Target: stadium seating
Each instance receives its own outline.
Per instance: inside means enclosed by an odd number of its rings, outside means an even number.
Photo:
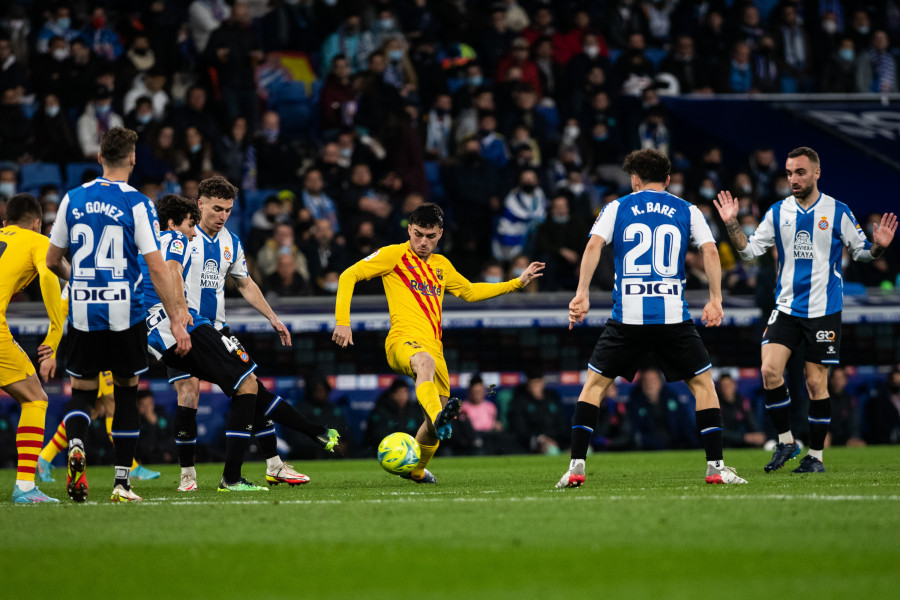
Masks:
[[[96,162],[78,162],[67,164],[65,168],[65,185],[66,189],[71,189],[81,185],[83,176],[86,170],[95,170],[98,174],[102,173],[102,167]]]
[[[58,165],[54,163],[35,162],[22,164],[20,174],[20,188],[21,192],[34,193],[38,192],[41,186],[51,184],[62,187],[63,183]]]

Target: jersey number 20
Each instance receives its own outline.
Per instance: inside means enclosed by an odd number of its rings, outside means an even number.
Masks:
[[[665,277],[672,277],[678,273],[678,257],[681,247],[681,231],[672,224],[662,224],[652,230],[649,226],[643,223],[631,223],[624,229],[624,241],[631,242],[637,240],[637,244],[624,255],[624,275],[633,276],[651,276],[651,264],[637,264],[638,260],[650,250],[652,253],[652,269],[659,275]]]
[[[89,256],[93,255],[96,269],[111,270],[114,278],[123,278],[128,265],[124,253],[124,236],[123,227],[118,225],[108,225],[103,228],[95,250],[93,229],[88,224],[80,223],[73,226],[70,233],[70,242],[73,246],[80,241],[80,245],[72,257],[72,266],[74,277],[79,278],[92,279],[95,275],[95,268],[81,266],[82,261]]]

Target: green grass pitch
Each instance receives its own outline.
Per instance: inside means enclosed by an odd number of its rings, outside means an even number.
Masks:
[[[111,467],[88,467],[91,496],[86,505],[75,505],[65,497],[63,469],[55,469],[56,483],[40,484],[43,491],[63,499],[62,505],[24,506],[0,503],[0,588],[5,599],[180,598],[451,599],[600,598],[816,598],[897,598],[900,581],[900,447],[827,450],[825,475],[795,476],[788,473],[798,462],[772,475],[761,471],[770,456],[761,450],[728,451],[725,459],[751,482],[745,486],[712,486],[702,483],[705,465],[701,451],[594,455],[588,459],[586,486],[558,492],[552,488],[567,466],[567,457],[436,458],[432,465],[439,485],[423,487],[384,473],[374,460],[314,462],[294,465],[313,479],[308,485],[240,495],[215,492],[222,465],[199,464],[200,492],[177,494],[178,467],[165,466],[160,480],[134,484],[144,503],[118,506],[108,502],[113,473]],[[258,483],[264,478],[264,464],[245,464],[244,475]],[[9,494],[16,473],[0,470],[0,489]]]

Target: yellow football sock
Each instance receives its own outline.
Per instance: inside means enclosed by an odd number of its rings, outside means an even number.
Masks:
[[[420,443],[420,458],[415,468],[411,471],[410,476],[415,479],[420,479],[423,477],[425,468],[433,457],[441,442],[436,441],[434,445],[429,445]]]
[[[53,461],[55,457],[59,452],[67,450],[67,436],[64,422],[60,422],[60,424],[50,443],[45,446],[40,453],[40,457],[49,462]]]
[[[21,414],[16,434],[16,444],[18,457],[16,481],[34,482],[39,454],[43,443],[45,419],[48,401],[31,401],[22,403]]]
[[[433,424],[442,407],[438,391],[434,382],[428,381],[416,387],[416,393],[419,403],[423,408]]]

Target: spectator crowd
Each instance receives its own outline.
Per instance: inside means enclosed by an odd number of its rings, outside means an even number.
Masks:
[[[582,246],[590,224],[606,202],[630,190],[619,169],[623,156],[632,149],[654,147],[671,156],[674,167],[670,191],[699,205],[721,240],[725,289],[733,293],[751,293],[772,274],[773,257],[746,264],[729,248],[711,201],[718,189],[731,189],[741,198],[741,223],[751,232],[770,203],[791,193],[778,157],[769,147],[726,161],[719,146],[689,156],[673,136],[662,97],[681,94],[897,92],[900,1],[810,0],[703,1],[569,0],[436,1],[432,0],[131,0],[119,2],[33,0],[6,3],[0,22],[0,200],[20,190],[38,194],[50,224],[65,185],[32,178],[33,166],[95,163],[101,135],[113,126],[124,125],[138,132],[137,164],[130,183],[152,198],[171,192],[196,197],[198,181],[220,173],[243,190],[232,225],[244,235],[249,267],[267,294],[274,296],[333,295],[340,271],[382,245],[406,240],[406,215],[426,200],[440,204],[448,215],[441,247],[466,275],[485,281],[513,278],[532,258],[548,262],[541,290],[573,290]],[[869,286],[895,286],[898,260],[848,265],[845,280]],[[701,260],[690,254],[688,288],[706,285]],[[594,283],[611,288],[612,264],[607,256]],[[96,176],[98,169],[83,168],[82,180]]]

